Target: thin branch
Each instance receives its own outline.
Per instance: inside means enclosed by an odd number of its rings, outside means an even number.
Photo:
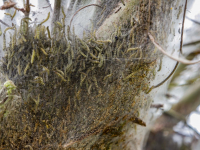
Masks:
[[[185,116],[176,111],[172,109],[169,110],[163,113],[165,114],[163,115],[167,115],[173,118],[179,120],[177,121],[181,121],[186,122]]]
[[[47,2],[49,6],[45,7],[42,8],[45,8],[50,7],[50,8],[52,12],[51,2],[50,4],[49,0],[46,0],[46,2]]]
[[[174,57],[166,52],[154,39],[154,38],[149,32],[148,34],[150,39],[155,46],[164,54],[170,58],[181,63],[189,65],[193,64],[200,63],[200,60],[194,61],[190,61],[185,59],[179,58]]]
[[[186,17],[187,19],[199,25],[200,25],[200,22],[199,22],[188,17]]]
[[[179,135],[183,137],[193,137],[193,134],[192,136],[190,135],[185,134],[175,131],[173,131],[174,133]]]
[[[163,80],[163,81],[156,85],[151,87],[147,92],[147,94],[153,89],[158,87],[165,83],[173,74],[175,71],[179,63],[180,62],[177,62],[174,68],[171,73],[167,76],[168,77]]]
[[[186,122],[186,126],[192,130],[200,137],[200,133],[194,128],[191,126]]]
[[[0,10],[3,10],[8,9],[13,7],[18,3],[13,2],[10,0],[11,1],[7,1],[3,4],[5,5],[0,6]]]
[[[91,5],[87,5],[83,7],[76,11],[74,15],[72,17],[70,21],[70,24],[69,28],[71,28],[71,24],[75,15],[80,11],[85,8],[91,6],[95,6],[99,7],[103,9],[103,7],[99,5],[95,4],[89,4]]]
[[[200,40],[196,40],[198,41],[194,41],[189,43],[184,44],[183,46],[192,46],[200,43]]]
[[[185,4],[183,17],[182,24],[181,38],[180,45],[180,52],[182,55],[182,49],[183,41],[183,37],[184,27],[185,17],[187,5],[187,0],[186,0]]]
[[[158,109],[163,107],[163,104],[151,104],[150,108],[157,108]]]
[[[172,98],[174,98],[175,100],[179,100],[177,99],[179,98],[174,95],[167,93],[165,95],[167,99]]]
[[[0,19],[0,22],[5,25],[5,26],[10,27],[9,25]]]

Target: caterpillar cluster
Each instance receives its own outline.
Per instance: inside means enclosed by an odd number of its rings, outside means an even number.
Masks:
[[[56,23],[52,33],[50,33],[49,27],[42,25],[50,18],[50,12],[46,19],[41,23],[35,27],[30,27],[28,18],[22,19],[20,28],[12,27],[8,28],[3,32],[4,40],[4,44],[3,48],[6,54],[2,59],[1,69],[3,74],[13,81],[22,97],[22,106],[15,114],[11,114],[21,118],[20,124],[16,119],[11,121],[17,128],[17,132],[9,126],[9,132],[13,135],[12,140],[17,148],[37,148],[50,143],[56,143],[54,148],[64,141],[68,141],[70,135],[72,141],[79,141],[90,135],[99,133],[106,130],[118,122],[128,119],[141,125],[145,125],[145,123],[137,117],[137,110],[143,103],[136,98],[140,93],[148,90],[148,80],[154,78],[153,72],[155,68],[155,59],[149,59],[150,54],[154,58],[152,52],[144,50],[150,45],[146,45],[138,47],[134,40],[136,36],[134,32],[135,28],[129,20],[128,24],[117,27],[109,39],[97,39],[95,30],[90,32],[82,39],[71,32],[69,26],[66,33],[64,21]],[[7,47],[5,38],[7,30],[15,30],[11,38],[10,42]],[[9,140],[5,140],[4,143],[0,143],[3,148],[6,144],[10,145]],[[4,133],[8,129],[6,125],[0,125]],[[19,141],[17,137],[22,137]],[[38,143],[36,145],[30,143]]]

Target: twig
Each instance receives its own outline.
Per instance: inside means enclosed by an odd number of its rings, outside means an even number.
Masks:
[[[198,41],[194,41],[189,43],[184,44],[183,46],[190,46],[195,45],[200,43],[200,40],[196,40]]]
[[[50,7],[50,8],[52,12],[51,2],[50,4],[49,0],[46,0],[46,2],[47,2],[49,6],[45,7],[42,8],[45,8]]]
[[[200,137],[200,133],[194,128],[191,126],[186,122],[186,124],[185,122],[186,126],[192,130]]]
[[[146,93],[148,94],[151,90],[160,86],[166,82],[173,74],[175,71],[179,63],[180,62],[177,62],[174,68],[170,74],[169,73],[168,77],[163,80],[163,81],[156,85],[151,87]]]
[[[174,95],[172,95],[168,93],[165,94],[165,95],[167,99],[172,98],[173,98],[177,100],[179,99]]]
[[[163,107],[163,104],[150,104],[152,105],[149,107],[154,108],[160,109],[159,108]]]
[[[72,17],[70,21],[70,25],[69,28],[71,28],[71,24],[75,15],[81,10],[87,7],[91,6],[95,6],[99,7],[103,9],[104,8],[99,5],[95,4],[89,4],[91,5],[87,5],[81,8],[75,12],[75,13]]]
[[[200,25],[200,22],[199,22],[188,17],[186,17],[187,19],[199,25]]]
[[[182,24],[181,38],[180,45],[180,52],[182,55],[182,49],[183,41],[183,37],[184,27],[185,17],[187,5],[187,0],[186,0],[185,4],[183,17]]]
[[[0,6],[0,10],[8,9],[14,7],[17,3],[11,1],[11,0],[9,1],[4,3],[4,5]]]
[[[5,25],[5,26],[10,27],[10,26],[0,19],[0,22]]]
[[[174,133],[179,135],[183,137],[191,137],[193,136],[185,134],[175,131],[173,131]]]
[[[165,112],[164,113],[164,114],[174,118],[180,121],[186,122],[185,116],[181,114],[180,113],[175,111],[176,110],[171,109]]]
[[[150,38],[150,39],[155,46],[164,54],[170,58],[181,63],[189,65],[199,63],[200,61],[200,60],[194,61],[190,61],[185,59],[179,58],[174,57],[169,54],[156,42],[155,41],[153,36],[149,33],[148,34]]]

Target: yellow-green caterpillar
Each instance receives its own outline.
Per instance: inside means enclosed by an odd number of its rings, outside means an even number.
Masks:
[[[35,55],[35,50],[33,48],[31,59],[31,65],[34,61]]]
[[[24,75],[26,75],[26,73],[30,66],[30,63],[28,63],[25,68],[24,71]]]
[[[9,13],[3,13],[6,15],[10,16],[12,19],[12,15]]]
[[[46,55],[48,55],[44,49],[42,48],[39,49]]]
[[[47,26],[47,31],[49,39],[51,39],[51,34],[50,33],[49,26]]]
[[[16,27],[14,26],[10,27],[7,27],[4,31],[5,34],[6,32],[7,31],[11,29],[14,29]]]
[[[56,72],[55,72],[65,83],[67,81],[60,73]]]
[[[127,53],[131,51],[138,50],[140,48],[138,47],[134,48],[130,48],[125,52]]]
[[[49,11],[47,18],[38,25],[41,25],[47,21],[48,21],[48,20],[50,17],[50,13]]]
[[[14,17],[15,17],[16,13],[16,8],[15,11],[11,18],[12,21]]]

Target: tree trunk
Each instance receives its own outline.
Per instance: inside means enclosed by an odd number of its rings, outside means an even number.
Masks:
[[[16,42],[14,49],[16,52],[8,46],[6,54],[3,60],[5,61],[2,65],[3,74],[15,83],[19,98],[12,98],[11,102],[2,98],[0,131],[2,134],[1,148],[25,148],[42,149],[46,148],[75,149],[141,149],[144,143],[144,138],[151,120],[151,116],[149,113],[149,108],[152,102],[160,102],[158,95],[166,89],[166,83],[154,89],[150,87],[161,82],[171,73],[176,63],[168,58],[160,54],[151,42],[148,36],[148,32],[152,34],[157,42],[163,47],[167,49],[167,52],[174,55],[179,54],[180,44],[180,33],[183,16],[185,1],[177,0],[173,1],[147,0],[107,0],[99,1],[95,0],[89,1],[65,1],[63,0],[61,4],[66,15],[60,13],[60,22],[54,24],[58,34],[56,38],[41,33],[46,31],[41,22],[36,28],[28,27],[34,31],[29,34],[23,42]],[[2,135],[6,135],[13,134],[9,139]],[[18,36],[23,39],[23,33]],[[68,29],[65,34],[65,27]],[[14,57],[10,57],[13,52]],[[18,57],[18,61],[13,59]],[[9,66],[8,62],[12,59]],[[53,16],[53,22],[56,20]],[[64,23],[61,21],[64,17]]]

